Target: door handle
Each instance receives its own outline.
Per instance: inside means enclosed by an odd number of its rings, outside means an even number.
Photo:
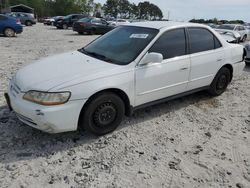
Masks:
[[[189,69],[188,68],[188,67],[184,67],[179,70],[182,71]]]
[[[224,59],[217,59],[217,62],[220,62]]]

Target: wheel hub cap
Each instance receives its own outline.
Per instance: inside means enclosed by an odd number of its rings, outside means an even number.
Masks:
[[[222,75],[219,79],[218,81],[217,88],[220,89],[224,89],[227,85],[227,79],[226,75]]]
[[[94,121],[97,126],[102,127],[111,123],[115,120],[116,116],[116,112],[117,113],[115,108],[113,104],[111,103],[107,103],[100,105],[94,113]]]

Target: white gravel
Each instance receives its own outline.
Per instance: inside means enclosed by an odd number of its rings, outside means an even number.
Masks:
[[[216,98],[211,98],[206,92],[202,92],[148,108],[137,111],[133,117],[126,118],[118,130],[111,134],[101,137],[96,137],[87,133],[76,132],[51,135],[36,130],[20,123],[13,112],[9,112],[5,104],[3,93],[6,89],[8,80],[19,68],[40,58],[50,55],[80,48],[93,39],[93,36],[80,36],[69,30],[57,30],[51,27],[38,24],[32,27],[25,27],[23,33],[15,38],[8,38],[0,37],[0,182],[0,187],[26,188],[43,187],[119,187],[152,187],[156,188],[161,187],[250,187],[250,75],[250,66],[246,67],[242,76],[235,78],[226,93]]]

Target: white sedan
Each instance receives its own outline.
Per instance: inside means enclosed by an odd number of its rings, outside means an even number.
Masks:
[[[35,128],[51,133],[74,131],[80,128],[86,129],[97,135],[106,134],[116,129],[125,115],[131,115],[136,109],[202,90],[207,90],[213,95],[217,96],[223,93],[234,76],[240,74],[244,67],[243,46],[235,44],[229,44],[216,32],[208,27],[199,24],[168,22],[139,22],[118,27],[79,50],[47,58],[27,66],[18,71],[9,84],[8,91],[5,95],[8,103],[21,121]]]

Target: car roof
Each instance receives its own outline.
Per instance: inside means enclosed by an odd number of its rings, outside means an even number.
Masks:
[[[192,23],[182,22],[166,21],[147,21],[145,22],[136,22],[125,24],[126,25],[130,26],[143,27],[157,29],[161,29],[165,28],[165,29],[173,27],[186,27],[190,26],[207,27],[200,24]]]

